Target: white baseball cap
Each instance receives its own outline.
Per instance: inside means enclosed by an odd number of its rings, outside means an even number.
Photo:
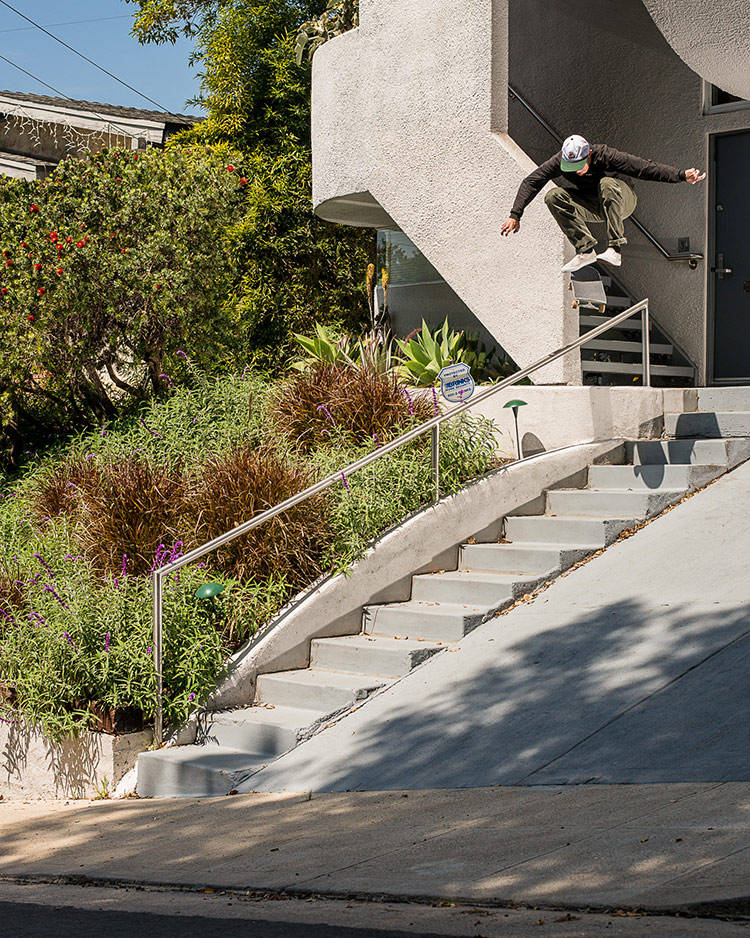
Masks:
[[[587,140],[579,135],[570,135],[564,142],[561,151],[561,170],[564,172],[575,172],[583,168],[585,165],[590,153],[590,146]]]

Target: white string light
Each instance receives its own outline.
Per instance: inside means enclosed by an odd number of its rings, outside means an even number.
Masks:
[[[102,138],[106,138],[107,145],[111,146],[113,141],[121,140],[127,135],[113,123],[105,122],[100,131],[87,131],[75,126],[65,115],[60,115],[60,121],[44,121],[30,115],[24,108],[22,103],[12,106],[2,105],[3,133],[7,136],[14,127],[30,139],[36,147],[42,149],[42,137],[50,135],[48,128],[52,127],[53,141],[55,148],[61,143],[57,133],[62,132],[63,143],[68,154],[82,150],[88,152],[92,151],[91,143],[95,138],[100,148]]]

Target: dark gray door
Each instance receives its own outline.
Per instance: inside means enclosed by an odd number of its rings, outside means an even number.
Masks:
[[[750,382],[750,132],[714,136],[713,203],[714,231],[709,290],[713,300],[713,382],[720,383]]]

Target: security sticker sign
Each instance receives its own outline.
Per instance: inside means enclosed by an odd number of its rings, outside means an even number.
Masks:
[[[463,403],[471,397],[475,389],[475,383],[471,375],[469,366],[464,363],[456,363],[442,369],[439,374],[442,395],[447,401],[455,403]]]

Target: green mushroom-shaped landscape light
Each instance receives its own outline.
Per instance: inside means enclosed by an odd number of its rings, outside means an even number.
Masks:
[[[195,596],[198,598],[203,599],[207,598],[212,599],[224,591],[225,587],[223,584],[216,582],[209,582],[204,584],[196,591]]]
[[[526,406],[527,402],[517,399],[508,401],[504,404],[504,408],[512,408],[515,423],[518,459],[521,459],[522,457],[518,425],[518,410],[520,406]]]

